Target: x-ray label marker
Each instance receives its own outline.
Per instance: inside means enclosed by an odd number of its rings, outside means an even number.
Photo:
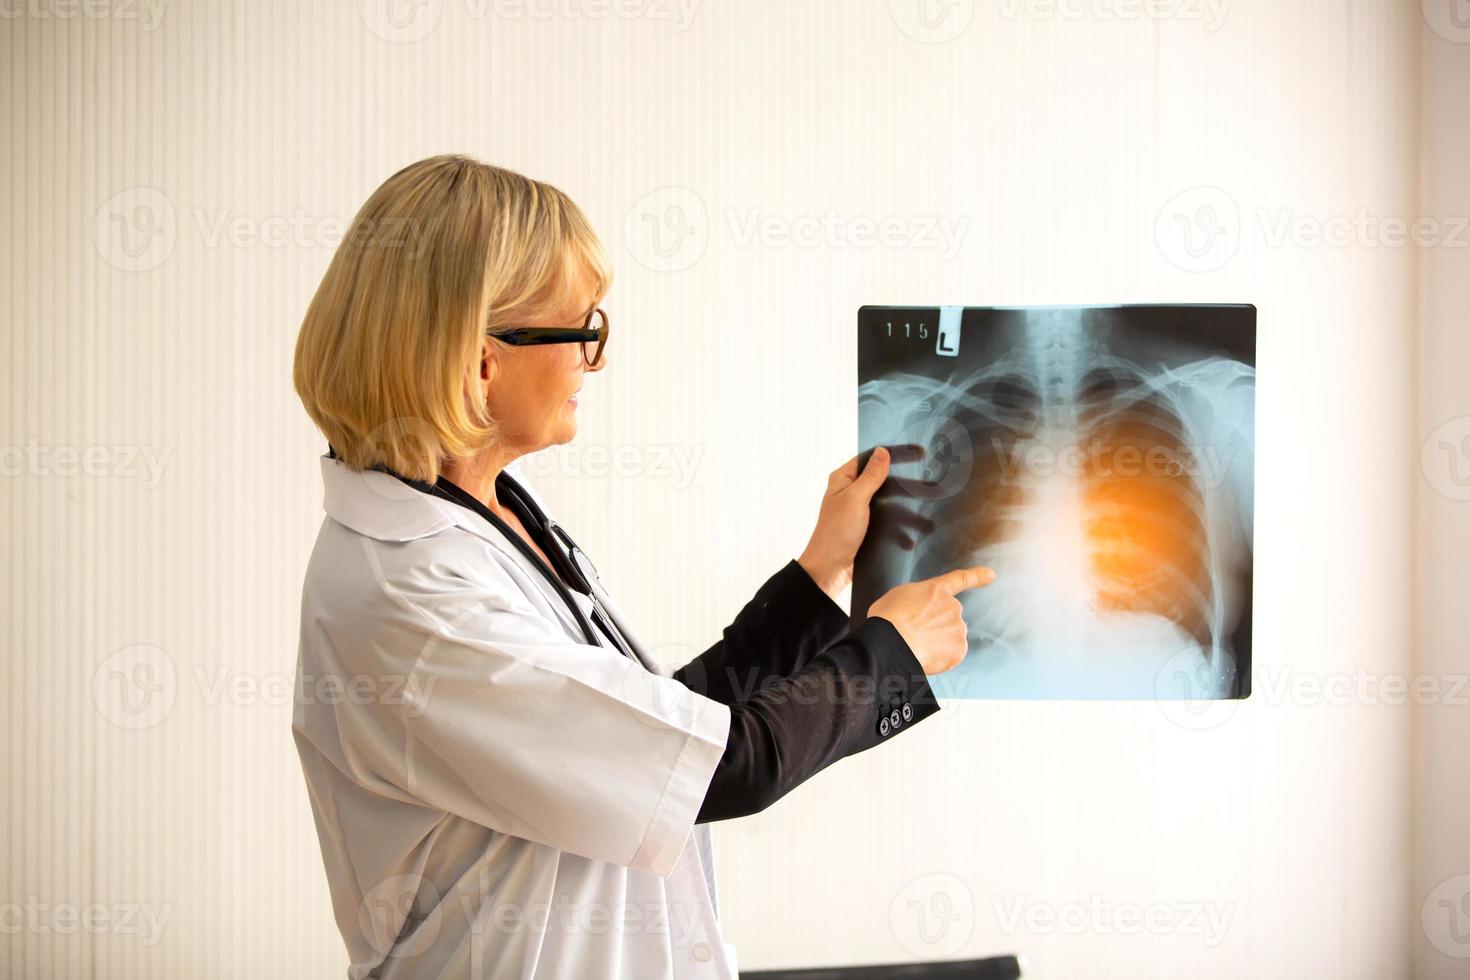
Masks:
[[[940,312],[936,352],[943,356],[957,356],[960,340],[963,306],[942,306]]]

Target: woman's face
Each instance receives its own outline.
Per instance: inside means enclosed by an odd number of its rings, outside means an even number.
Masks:
[[[482,376],[488,381],[488,411],[498,424],[505,447],[520,456],[572,440],[577,433],[576,397],[586,372],[600,370],[608,364],[605,350],[597,368],[586,368],[580,343],[515,346],[487,340],[483,349]],[[562,306],[518,325],[529,327],[580,327],[595,304],[594,282],[575,266]]]

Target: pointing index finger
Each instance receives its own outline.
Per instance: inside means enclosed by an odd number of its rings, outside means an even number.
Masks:
[[[953,595],[966,590],[991,584],[995,578],[994,570],[986,566],[974,566],[965,568],[954,569],[939,576],[935,580],[943,590]]]

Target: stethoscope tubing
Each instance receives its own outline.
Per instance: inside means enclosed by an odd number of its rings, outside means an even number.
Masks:
[[[628,630],[613,609],[593,567],[589,572],[576,561],[575,554],[585,554],[565,529],[553,523],[539,506],[509,474],[502,473],[501,485],[522,511],[531,518],[539,537],[551,546],[547,558],[554,554],[562,558],[562,574],[570,572],[587,587],[586,593],[593,601],[594,619],[615,648],[637,661],[639,657],[634,646],[627,640]],[[491,519],[541,571],[571,611],[589,644],[601,647],[596,628],[587,618],[569,592],[566,585],[544,567],[540,558],[516,535],[478,501],[474,501],[475,509]],[[435,489],[447,498],[463,503],[457,496],[436,485]],[[563,542],[550,542],[559,532]]]

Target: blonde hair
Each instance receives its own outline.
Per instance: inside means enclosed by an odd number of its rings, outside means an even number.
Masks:
[[[497,431],[476,393],[481,340],[486,330],[513,326],[556,309],[563,300],[572,263],[579,262],[594,277],[599,300],[612,282],[607,254],[582,212],[562,191],[545,183],[458,154],[420,160],[389,177],[362,205],[337,250],[304,317],[295,349],[293,384],[306,409],[339,459],[356,470],[381,465],[410,478],[434,482],[444,460],[471,456],[494,440]]]

